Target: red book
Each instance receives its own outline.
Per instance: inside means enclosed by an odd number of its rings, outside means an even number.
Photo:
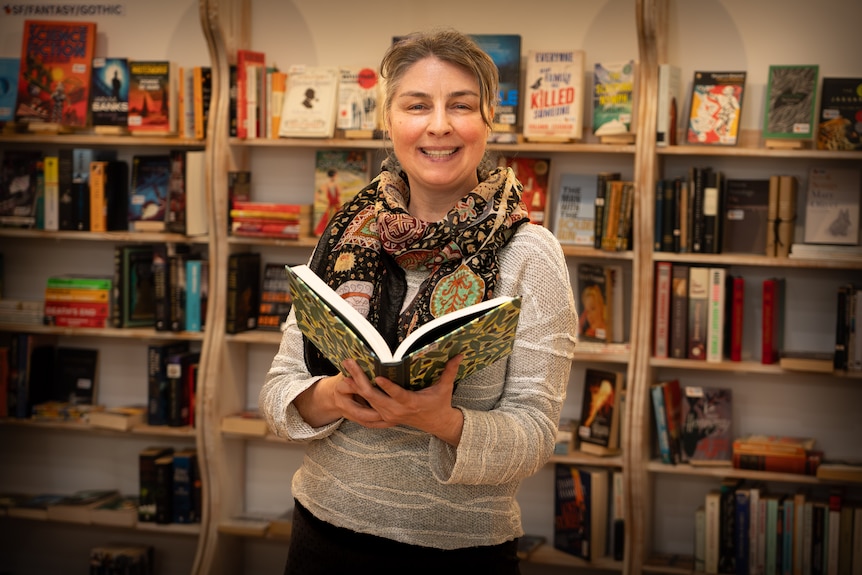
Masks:
[[[69,316],[53,316],[46,319],[49,325],[61,327],[73,327],[96,328],[104,328],[108,326],[108,317],[100,318],[84,318]]]
[[[672,262],[657,262],[655,279],[654,334],[654,349],[653,353],[656,358],[667,358],[669,354],[670,332],[671,273],[672,269]]]
[[[666,416],[666,422],[671,455],[675,463],[681,461],[681,437],[682,415],[682,393],[680,384],[677,379],[673,379],[661,383],[663,391]]]
[[[96,40],[96,24],[92,22],[73,22],[26,20],[24,24],[23,39],[19,73],[17,104],[15,116],[17,122],[28,124],[33,123],[48,123],[66,126],[83,127],[87,125],[88,110],[92,72],[91,68]]]
[[[242,138],[254,138],[260,136],[258,115],[259,103],[256,98],[257,78],[258,73],[255,68],[260,68],[261,74],[265,66],[265,53],[240,48],[237,52],[237,137]]]
[[[310,214],[311,208],[311,204],[293,204],[266,202],[260,202],[234,199],[232,206],[232,210],[259,212],[272,212],[292,214]]]
[[[102,319],[108,317],[110,313],[110,304],[107,302],[75,302],[47,300],[44,307],[44,315],[53,317],[62,316],[77,318],[81,318]]]
[[[763,281],[762,294],[762,331],[761,362],[767,365],[779,362],[779,355],[783,338],[783,302],[784,278],[769,278]]]
[[[731,361],[742,361],[742,348],[744,317],[744,278],[740,276],[728,276],[727,297],[727,319],[726,323],[727,345],[727,350],[728,356]]]

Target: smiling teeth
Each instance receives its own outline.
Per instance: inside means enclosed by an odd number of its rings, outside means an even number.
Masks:
[[[443,157],[451,155],[455,153],[456,149],[447,150],[443,151],[439,150],[422,150],[427,155],[437,157]]]

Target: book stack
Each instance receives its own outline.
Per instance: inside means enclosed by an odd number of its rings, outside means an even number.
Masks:
[[[48,278],[45,291],[44,321],[46,325],[73,327],[103,328],[109,326],[110,310],[110,303],[113,280],[109,277],[76,275],[57,275]]]
[[[199,523],[201,519],[201,495],[202,479],[199,471],[196,452],[193,448],[177,450],[171,447],[150,447],[139,452],[139,493],[137,515],[137,524],[146,523],[166,524],[177,523]]]
[[[231,233],[236,236],[257,237],[265,237],[288,240],[295,240],[310,235],[311,221],[311,205],[289,204],[235,200],[230,211],[231,227]]]
[[[823,457],[822,451],[815,449],[815,440],[810,438],[764,435],[748,435],[734,439],[733,444],[733,466],[742,469],[750,469],[775,472],[815,475],[820,462]]]

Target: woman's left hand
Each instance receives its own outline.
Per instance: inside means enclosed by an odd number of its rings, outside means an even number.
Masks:
[[[381,377],[375,379],[376,387],[370,382],[356,362],[352,360],[345,361],[344,366],[352,376],[348,380],[355,388],[355,393],[363,397],[379,415],[382,421],[364,424],[367,427],[384,428],[396,425],[406,425],[429,433],[454,446],[458,444],[463,426],[463,413],[451,405],[455,379],[462,356],[458,355],[449,360],[438,382],[421,390],[415,391],[405,389],[388,379]]]

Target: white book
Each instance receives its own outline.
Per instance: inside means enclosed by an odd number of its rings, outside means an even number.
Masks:
[[[55,231],[59,229],[59,171],[58,156],[54,155],[46,155],[43,162],[44,168],[44,230]]]
[[[381,85],[379,76],[373,67],[343,67],[339,68],[338,97],[336,127],[343,130],[375,131],[380,127],[380,117]]]
[[[705,500],[705,532],[704,571],[707,573],[714,574],[718,573],[720,532],[721,494],[718,490],[714,490],[707,493]]]
[[[581,50],[533,50],[528,53],[525,69],[525,94],[523,106],[523,134],[526,139],[541,140],[581,140],[583,133],[585,75],[585,53]]]
[[[812,168],[809,173],[809,178],[804,211],[804,243],[810,243],[853,245],[859,245],[860,196],[862,196],[862,169],[849,168]]]
[[[712,362],[722,362],[723,354],[725,303],[725,294],[726,268],[710,268],[709,270],[707,339],[706,360]]]
[[[207,199],[205,181],[205,152],[201,150],[188,150],[186,154],[186,236],[199,236],[208,234],[208,220]]]
[[[288,70],[287,86],[284,98],[279,136],[284,137],[309,137],[330,138],[334,134],[339,73],[337,68],[294,66]]]

